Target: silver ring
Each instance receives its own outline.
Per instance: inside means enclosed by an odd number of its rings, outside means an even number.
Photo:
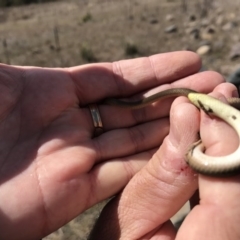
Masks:
[[[89,107],[93,122],[94,127],[95,129],[94,136],[98,136],[102,134],[103,132],[103,126],[99,110],[97,104],[91,104],[87,107]]]

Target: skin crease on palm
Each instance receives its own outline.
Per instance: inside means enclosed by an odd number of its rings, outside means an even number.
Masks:
[[[98,102],[109,97],[135,97],[147,96],[171,87],[188,87],[200,92],[208,93],[218,86],[220,92],[223,80],[219,74],[212,72],[197,73],[201,65],[198,56],[190,52],[175,52],[131,60],[126,60],[113,63],[101,63],[63,69],[49,69],[0,65],[0,96],[1,100],[0,111],[0,172],[0,207],[1,211],[0,230],[0,239],[39,239],[54,231],[93,205],[118,193],[132,179],[121,195],[118,210],[122,218],[122,239],[151,238],[142,236],[150,234],[155,229],[156,234],[162,234],[161,230],[165,231],[166,238],[158,239],[167,239],[167,230],[173,231],[169,221],[162,227],[157,228],[177,211],[181,204],[190,197],[197,187],[196,175],[187,166],[183,159],[183,154],[188,144],[196,140],[196,132],[199,125],[199,116],[197,110],[187,103],[185,98],[178,98],[172,107],[182,111],[171,111],[171,117],[183,111],[181,104],[186,104],[190,111],[184,115],[194,117],[178,121],[177,125],[172,124],[169,132],[169,113],[172,102],[169,98],[160,103],[155,103],[143,109],[133,110],[120,109],[99,104],[100,111],[105,132],[97,138],[92,138],[94,130],[88,104]],[[147,213],[143,228],[142,221],[131,221],[124,212],[132,207],[127,204],[137,197],[140,205],[139,198],[144,200],[149,194],[160,198],[147,209],[156,214],[155,206],[161,213],[161,222],[155,214],[153,219],[148,219]],[[148,192],[149,188],[159,190],[171,181],[171,191],[166,191],[164,197],[158,192]],[[185,121],[192,127],[191,134],[186,134],[180,124]],[[162,164],[157,161],[161,155],[166,157]],[[202,178],[200,184],[207,184],[208,179]],[[141,226],[140,232],[134,231],[136,225]],[[224,90],[224,95],[231,95],[231,91]],[[157,175],[158,176],[152,184],[151,177]],[[225,85],[221,89],[228,89],[233,86]],[[236,179],[228,185],[237,185]],[[175,147],[180,140],[180,148]],[[180,200],[176,205],[176,195]],[[158,175],[161,171],[165,172],[162,176]],[[174,205],[170,204],[174,196]],[[160,207],[163,201],[165,208]],[[177,156],[176,160],[169,156]],[[137,219],[139,215],[131,215]],[[133,190],[137,183],[138,189]],[[128,223],[130,228],[126,229]]]

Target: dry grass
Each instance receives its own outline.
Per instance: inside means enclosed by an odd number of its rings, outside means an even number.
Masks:
[[[204,64],[209,69],[214,69],[227,75],[231,71],[239,65],[239,61],[232,62],[229,58],[230,46],[240,41],[239,27],[227,31],[222,31],[222,24],[233,21],[240,26],[240,18],[238,11],[239,0],[230,0],[225,4],[223,0],[214,0],[218,7],[212,9],[207,18],[199,18],[199,0],[188,1],[188,10],[185,14],[181,7],[181,0],[150,0],[146,1],[140,0],[70,0],[68,1],[60,1],[46,4],[0,9],[0,62],[20,65],[32,65],[46,67],[65,67],[99,61],[116,61],[121,59],[148,55],[163,52],[186,49],[190,49],[194,51],[205,42],[209,41],[212,48],[212,52],[202,57]],[[74,220],[55,233],[45,238],[45,240],[56,239],[86,239],[89,231],[100,210],[101,206],[96,206]],[[189,31],[192,24],[201,31],[200,38],[196,39]],[[173,23],[178,27],[177,31],[172,33],[164,33],[165,28]],[[175,18],[170,22],[165,19],[168,14],[172,14]],[[224,22],[219,26],[217,22],[221,15]],[[191,15],[195,15],[197,20],[193,22],[189,20]],[[209,32],[209,26],[213,26],[214,33]]]

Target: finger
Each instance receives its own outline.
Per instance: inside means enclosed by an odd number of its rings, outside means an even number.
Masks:
[[[165,125],[157,127],[156,122],[155,122],[150,125],[147,124],[143,126],[139,125],[135,128],[127,129],[110,132],[101,136],[101,138],[95,140],[97,144],[96,150],[100,153],[98,159],[103,159],[110,158],[118,156],[122,156],[123,152],[126,154],[133,154],[135,149],[147,149],[155,147],[160,145],[166,131],[163,132],[164,134],[160,136],[161,141],[156,141],[156,136],[159,134],[155,134],[156,129],[163,129]],[[222,76],[216,73],[213,72],[201,73],[199,77],[193,76],[188,77],[185,83],[189,85],[195,79],[197,80],[195,84],[192,84],[193,87],[200,89],[200,87],[204,91],[213,89],[216,83],[222,79]],[[123,125],[126,124],[129,120],[129,124],[135,125],[140,123],[144,120],[140,116],[145,116],[144,121],[151,120],[148,114],[140,113],[136,110],[132,111],[132,118],[126,117],[129,116],[122,111],[126,110],[122,110],[121,115],[119,115],[119,120],[115,115],[111,113],[112,119],[119,123],[119,124],[114,127],[126,127]],[[208,84],[208,88],[203,89],[202,85],[198,84],[199,80],[202,79],[211,80],[211,78],[219,80],[212,84]],[[164,102],[148,108],[155,112],[159,112],[159,116],[161,116],[161,110],[165,111]],[[149,136],[145,138],[142,137],[144,136],[143,131]],[[143,139],[147,140],[148,145],[147,147]],[[138,142],[139,136],[139,132],[141,132],[141,138]],[[110,123],[109,119],[111,119],[111,117],[105,119]],[[163,109],[159,108],[162,103]],[[130,137],[133,133],[135,137]],[[148,112],[150,116],[152,112]],[[122,146],[122,148],[118,148],[118,146]],[[105,109],[102,107],[101,111]],[[147,111],[148,107],[144,109]],[[148,140],[151,138],[152,142]],[[169,115],[167,112],[165,115]],[[133,142],[132,139],[136,139]],[[103,117],[103,122],[105,120]],[[105,117],[107,113],[104,115]],[[145,131],[142,129],[146,129]],[[170,108],[170,106],[167,107]]]
[[[153,149],[139,154],[133,155],[123,158],[118,158],[89,167],[92,161],[92,154],[90,149],[84,149],[83,145],[80,152],[76,148],[69,150],[64,150],[60,153],[47,157],[48,161],[43,162],[43,158],[39,159],[38,164],[38,175],[40,179],[41,188],[45,199],[46,205],[52,212],[57,214],[50,214],[50,219],[53,223],[49,231],[53,230],[71,220],[74,216],[78,215],[95,204],[118,193],[128,182],[149,160],[157,149]],[[64,205],[64,209],[60,207]],[[98,238],[102,240],[106,238]],[[88,156],[84,156],[86,153]]]
[[[92,184],[92,188],[91,190],[94,194],[92,198],[89,202],[90,205],[88,207],[97,203],[109,197],[114,195],[118,192],[123,189],[133,176],[143,168],[152,157],[157,150],[156,148],[144,152],[132,155],[122,158],[116,158],[110,161],[99,164],[95,166],[89,174],[90,178],[89,180]]]
[[[221,119],[208,116],[202,112],[201,123],[201,137],[207,149],[206,153],[210,152],[211,155],[217,155],[219,154],[223,156],[232,152],[238,147],[238,136],[233,128]],[[235,94],[237,94],[236,89],[233,85],[228,83],[224,83],[216,87],[215,91],[211,95],[227,103],[227,98],[231,97]],[[223,137],[226,142],[231,144],[226,144],[223,148]],[[209,128],[211,131],[211,135],[209,135]]]
[[[67,141],[69,143],[65,146],[66,142],[62,140],[65,135],[61,134],[61,138],[54,141],[54,144],[52,142],[40,148],[38,152],[41,157],[41,162],[45,163],[44,167],[48,167],[52,172],[53,177],[64,179],[68,179],[79,175],[79,173],[89,172],[96,163],[114,158],[119,158],[145,151],[147,151],[155,147],[159,147],[169,130],[169,123],[167,118],[140,125],[129,129],[117,130],[104,134],[96,138],[86,140],[84,136],[80,137],[78,132],[75,137]],[[46,162],[44,156],[47,156],[51,154],[51,161]],[[70,134],[66,131],[66,139]],[[159,129],[159,134],[156,134],[156,129]],[[67,147],[62,149],[62,145]],[[61,157],[62,161],[58,161]]]
[[[90,103],[97,102],[105,98],[113,96],[119,97],[128,96],[157,86],[161,84],[168,83],[187,76],[194,73],[198,72],[201,64],[198,56],[192,52],[181,51],[183,52],[176,52],[153,55],[153,56],[146,58],[139,58],[132,60],[126,60],[113,63],[108,63],[92,64],[85,66],[69,68],[68,71],[71,77],[76,84],[77,94],[80,100],[80,105],[83,106]]]
[[[137,109],[125,109],[113,106],[99,105],[99,108],[105,130],[109,130],[117,128],[127,127],[131,126],[148,121],[154,120],[163,117],[169,116],[170,108],[174,98],[168,98],[154,103],[149,106],[143,108]],[[202,72],[197,74],[186,77],[171,84],[166,84],[155,88],[148,91],[144,94],[140,96],[140,99],[145,98],[154,94],[170,88],[189,88],[199,92],[208,93],[212,91],[216,86],[224,81],[223,77],[219,74],[215,72]]]
[[[159,120],[153,121],[135,126],[136,127],[115,130],[106,133],[97,138],[94,138],[91,142],[91,146],[96,153],[96,157],[97,161],[102,161],[108,159],[119,157],[123,157],[128,155],[132,155],[141,152],[160,146],[163,140],[169,131],[169,123],[168,119],[164,118]]]
[[[196,136],[199,128],[199,111],[184,98],[178,98],[173,104],[171,111],[171,127],[169,136],[166,137],[161,147],[144,168],[136,174],[123,191],[117,206],[117,215],[114,215],[114,211],[108,212],[108,219],[112,219],[105,222],[107,229],[103,225],[99,233],[99,237],[104,239],[119,239],[117,234],[121,235],[121,239],[140,239],[147,234],[159,228],[166,222],[179,210],[195,191],[197,187],[197,180],[192,171],[186,164],[184,160],[184,156],[190,144],[196,140]],[[162,235],[174,236],[173,228],[168,229],[168,234],[163,227]],[[116,223],[120,232],[111,231],[116,230]],[[161,233],[158,231],[158,235]]]
[[[223,84],[219,84],[215,87],[214,92],[214,93],[218,94],[219,93],[223,95],[224,95],[224,97],[228,99],[228,98],[235,97],[239,97],[238,90],[233,84],[227,83],[221,83]]]
[[[221,240],[228,239],[239,239],[240,233],[238,223],[240,219],[240,208],[239,204],[240,192],[240,179],[239,175],[234,177],[226,178],[218,178],[208,177],[200,175],[199,180],[200,206],[199,204],[193,209],[184,222],[179,232],[179,239],[217,239]],[[206,149],[206,154],[213,156],[221,156],[231,154],[239,145],[239,138],[232,128],[222,120],[208,116],[202,113],[201,122],[201,137]],[[222,100],[226,101],[226,97],[232,97],[235,93],[236,88],[229,84],[222,84],[217,87],[211,95]],[[186,227],[188,231],[186,235]]]

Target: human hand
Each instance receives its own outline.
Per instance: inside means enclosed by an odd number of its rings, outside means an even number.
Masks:
[[[0,65],[0,91],[1,95],[0,118],[0,136],[1,140],[0,149],[0,205],[1,209],[0,234],[0,239],[38,239],[57,229],[91,206],[119,192],[138,171],[146,164],[169,131],[168,117],[171,104],[169,99],[161,103],[157,103],[144,109],[134,110],[121,109],[114,107],[99,105],[105,133],[96,138],[92,138],[94,130],[88,104],[98,102],[108,97],[124,97],[141,94],[149,89],[154,89],[146,93],[150,95],[155,91],[172,87],[188,87],[201,92],[209,92],[223,80],[210,73],[200,73],[195,76],[188,76],[199,71],[200,61],[196,55],[190,52],[178,52],[174,53],[162,54],[146,58],[109,63],[94,64],[64,69],[46,69],[31,67],[16,67]]]
[[[170,116],[170,132],[159,149],[145,167],[140,170],[131,180],[121,194],[121,195],[114,199],[105,207],[92,232],[90,240],[100,239],[111,240],[119,239],[123,240],[138,239],[159,239],[193,240],[212,239],[223,240],[227,239],[236,240],[240,238],[239,220],[240,212],[239,200],[240,196],[239,180],[239,176],[227,178],[214,178],[201,175],[197,176],[186,164],[183,157],[193,142],[197,140],[199,128],[202,140],[207,149],[207,154],[217,156],[227,155],[234,151],[239,145],[239,140],[237,135],[233,129],[226,123],[218,119],[208,116],[204,113],[201,113],[201,122],[199,112],[186,98],[181,97],[175,100],[172,106]],[[199,186],[199,191],[200,201],[190,212],[177,233],[170,219],[194,194]],[[225,83],[216,87],[214,91],[211,95],[220,99],[225,100],[230,97],[237,97],[237,92],[233,85]],[[215,78],[222,78],[216,75]]]

